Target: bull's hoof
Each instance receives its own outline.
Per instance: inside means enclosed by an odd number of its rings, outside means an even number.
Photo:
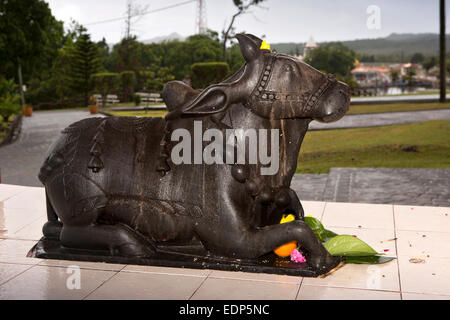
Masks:
[[[155,251],[142,245],[134,243],[128,243],[117,247],[113,248],[110,249],[110,254],[113,256],[119,256],[133,258],[147,258],[152,257],[155,253]]]
[[[58,240],[60,239],[60,236],[63,225],[59,220],[55,221],[47,221],[42,228],[43,234],[47,239]]]
[[[318,255],[310,256],[308,259],[308,263],[319,275],[327,273],[339,265],[341,261],[341,258],[336,256],[332,256],[329,254],[324,255]]]

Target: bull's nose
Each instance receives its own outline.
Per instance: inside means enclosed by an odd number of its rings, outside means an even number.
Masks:
[[[336,121],[343,117],[349,108],[350,98],[350,90],[349,86],[342,82],[338,82],[333,88],[324,94],[318,106],[317,112],[318,116],[313,119],[323,122],[329,122]]]

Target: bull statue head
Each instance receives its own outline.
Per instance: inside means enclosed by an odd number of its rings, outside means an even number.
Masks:
[[[280,119],[309,118],[323,122],[329,122],[339,120],[348,109],[350,100],[349,87],[345,84],[336,80],[334,76],[330,74],[325,75],[307,64],[287,55],[274,53],[266,49],[261,49],[262,40],[250,34],[236,34],[245,63],[234,75],[220,83],[208,87],[199,94],[192,92],[191,97],[187,102],[182,100],[173,101],[173,99],[183,99],[191,90],[175,89],[178,85],[184,87],[179,81],[167,84],[163,91],[163,97],[171,111],[168,115],[168,119],[181,115],[201,115],[216,114],[224,111],[232,104],[242,103],[254,113],[268,119]],[[184,104],[174,111],[173,105]],[[172,93],[174,89],[178,90],[177,94]]]

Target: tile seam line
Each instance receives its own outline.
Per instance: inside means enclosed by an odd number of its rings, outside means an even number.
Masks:
[[[78,267],[83,270],[96,271],[119,272],[124,268],[118,269],[101,269],[90,267]],[[68,268],[69,266],[68,264],[67,266],[61,265],[52,265],[40,264],[45,262],[45,260],[43,261],[41,261],[37,264],[35,266],[45,267],[54,268]],[[72,265],[76,265],[75,263],[79,262],[83,262],[85,261],[81,261],[69,260],[75,264]]]
[[[427,230],[419,230],[403,229],[396,229],[394,230],[399,231],[416,232],[430,232],[437,233],[450,234],[450,231],[447,232],[443,231]]]
[[[390,292],[400,293],[401,292],[397,290],[387,289],[374,289],[359,287],[354,286],[350,286],[340,285],[342,286],[337,285],[319,284],[306,284],[306,283],[302,285],[308,286],[312,286],[328,288],[334,288],[349,289],[364,290],[371,291]]]
[[[203,279],[203,280],[199,285],[189,297],[189,298],[185,300],[191,300],[192,298],[198,290],[202,287],[205,282],[209,277],[209,274],[208,276]]]
[[[111,271],[114,273],[109,278],[102,282],[102,283],[92,290],[86,295],[79,300],[84,300],[90,296],[90,295],[96,291],[105,284],[105,283],[109,281],[114,277],[119,274],[122,269],[126,267],[124,266],[121,270],[117,271]],[[97,270],[100,271],[104,271],[102,270]]]
[[[260,282],[277,283],[288,284],[295,285],[299,285],[303,280],[303,276],[302,279],[299,283],[284,281],[268,280],[250,279],[236,278],[228,277],[224,277],[210,276],[207,278],[216,279],[234,280],[241,281]]]
[[[308,284],[302,284],[302,286],[317,287],[323,287],[336,289],[340,289],[359,290],[368,291],[383,292],[400,293],[401,295],[401,291],[397,290],[381,289],[373,289],[363,288],[349,287],[345,287],[333,285],[326,285]]]
[[[427,295],[438,296],[442,296],[449,297],[450,299],[450,294],[440,293],[429,293],[419,292],[409,291],[404,291],[403,293],[414,294]]]
[[[324,215],[327,205],[328,202],[326,201],[325,200],[323,208],[321,212],[321,215],[319,221],[323,222],[322,221],[324,217]]]
[[[202,278],[206,278],[210,275],[198,275],[180,274],[175,273],[159,272],[150,272],[142,271],[124,270],[123,269],[119,271],[121,272],[128,273],[151,274],[157,274],[164,275],[177,276],[196,277]]]
[[[41,239],[37,239],[25,238],[21,237],[13,238],[12,235],[15,235],[13,234],[10,236],[0,236],[0,240],[8,240],[25,241],[38,241]]]
[[[4,282],[0,283],[0,287],[4,285],[10,281],[21,275],[27,271],[31,269],[37,265],[29,265],[28,264],[29,268],[27,268],[18,274],[9,279]]]
[[[18,233],[24,229],[25,228],[36,222],[43,217],[45,217],[45,215],[41,215],[43,216],[40,216],[36,218],[27,224],[17,230],[17,231],[13,233],[13,235]]]
[[[28,191],[29,190],[25,190],[21,191],[18,193],[6,198],[2,200],[0,200],[0,202],[3,202],[8,200],[16,196],[20,195],[20,194]]]
[[[399,257],[398,250],[398,239],[396,226],[396,222],[394,205],[392,205],[392,216],[394,228],[394,236],[396,240],[395,241],[395,248],[396,256]],[[397,259],[397,268],[398,280],[400,292],[400,299],[403,300],[402,288],[401,277],[400,266],[400,262],[398,258]]]
[[[304,278],[303,276],[301,280],[296,294],[294,300],[297,301],[299,296],[300,290],[301,290]]]

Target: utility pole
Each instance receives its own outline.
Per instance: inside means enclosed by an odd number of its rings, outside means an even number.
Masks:
[[[126,18],[125,23],[126,24],[125,39],[129,39],[131,35],[131,21],[133,16],[132,13],[132,4],[131,0],[129,0],[127,4]]]
[[[20,58],[17,58],[18,64],[18,74],[19,84],[20,100],[21,106],[24,107],[25,105],[25,101],[23,89],[22,71]]]
[[[196,26],[198,34],[205,34],[207,30],[206,8],[206,0],[197,0],[197,9]]]
[[[446,34],[445,11],[445,0],[440,0],[440,102],[443,103],[446,101]]]

